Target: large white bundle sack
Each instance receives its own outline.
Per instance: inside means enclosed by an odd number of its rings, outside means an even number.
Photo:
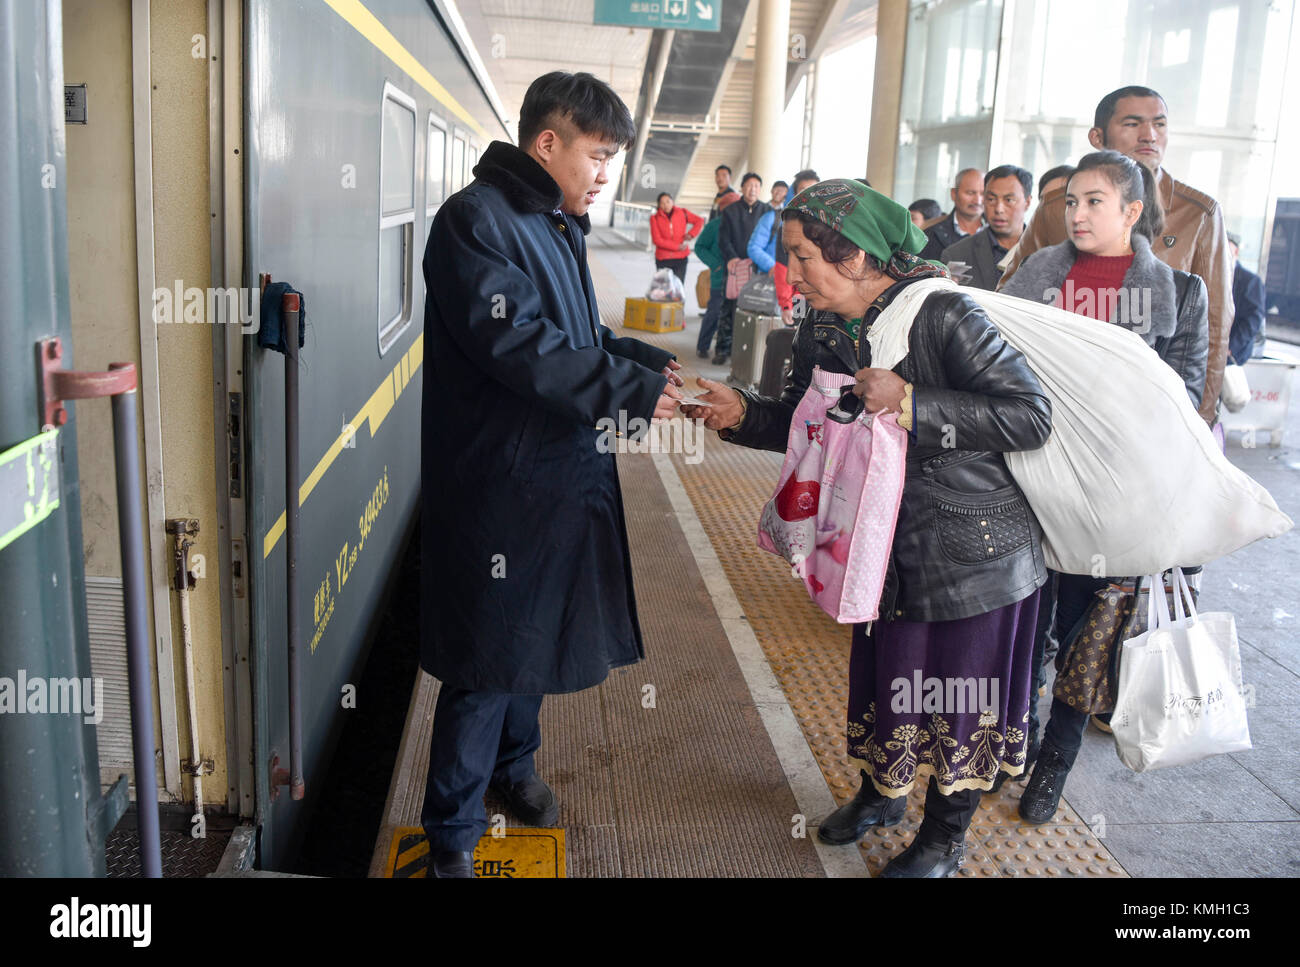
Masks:
[[[1045,445],[1038,450],[1004,453],[1005,460],[1043,527],[1046,565],[1063,573],[1121,576],[1160,573],[1174,566],[1202,564],[1231,553],[1261,538],[1278,536],[1294,526],[1265,489],[1227,460],[1189,399],[1182,380],[1137,334],[1117,326],[1002,293],[964,287],[961,291],[981,306],[1007,342],[1023,353],[1051,402],[1053,431]],[[957,288],[949,279],[914,282],[882,313],[868,334],[873,367],[890,369],[907,354],[910,325],[924,298],[938,290]]]

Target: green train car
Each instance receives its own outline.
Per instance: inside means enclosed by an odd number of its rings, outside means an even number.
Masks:
[[[103,371],[114,361],[134,362],[138,375],[140,505],[154,702],[155,791],[128,790],[191,819],[196,834],[216,815],[256,828],[259,867],[284,869],[297,847],[350,706],[381,601],[414,524],[419,494],[419,425],[424,351],[422,252],[437,205],[464,184],[488,141],[509,138],[501,111],[451,4],[431,0],[15,0],[0,15],[0,116],[7,132],[0,140],[0,303],[4,309],[0,390],[0,453],[22,454],[51,425],[40,452],[58,458],[58,504],[22,518],[0,551],[0,610],[10,633],[0,641],[0,681],[86,679],[103,684],[95,715],[0,715],[0,875],[103,875],[103,841],[123,807],[132,769],[113,436],[108,401],[70,402],[51,424],[40,408],[42,341],[59,338],[64,370]],[[299,353],[297,595],[287,591],[285,355],[259,345],[261,295],[267,280],[291,284],[305,304],[305,342]],[[301,799],[290,788],[289,609],[300,628]],[[14,514],[32,504],[20,481],[0,494]],[[406,694],[365,699],[407,703]]]

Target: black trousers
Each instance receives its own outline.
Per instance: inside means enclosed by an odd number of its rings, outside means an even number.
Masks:
[[[534,753],[540,745],[539,713],[543,695],[517,695],[463,690],[443,683],[436,707],[421,824],[427,835],[431,851],[472,851],[488,826],[483,799],[490,780],[506,785],[521,781],[534,773]]]
[[[956,791],[946,796],[940,792],[936,778],[932,774],[929,779],[923,820],[917,835],[925,841],[939,841],[953,839],[963,834],[969,826],[981,799],[982,791],[977,789]],[[870,801],[882,801],[886,798],[875,789],[865,771],[860,771],[863,788],[867,790]]]
[[[688,258],[666,260],[656,259],[656,269],[670,268],[684,285],[685,281]]]

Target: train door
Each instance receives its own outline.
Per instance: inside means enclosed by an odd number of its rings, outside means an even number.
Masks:
[[[7,32],[0,36],[0,128],[22,136],[6,140],[0,154],[0,307],[0,606],[6,633],[0,636],[0,846],[0,876],[103,876],[103,841],[126,807],[126,781],[115,784],[109,797],[101,797],[95,718],[97,705],[87,626],[77,428],[88,410],[106,410],[105,402],[66,406],[66,421],[43,433],[47,419],[40,406],[40,343],[58,338],[58,350],[46,346],[44,354],[65,368],[102,369],[103,362],[82,354],[70,325],[65,134],[60,3],[12,3],[5,12]],[[74,94],[65,106],[74,116],[84,105]]]

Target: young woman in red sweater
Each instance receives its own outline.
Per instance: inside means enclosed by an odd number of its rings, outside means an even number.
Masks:
[[[1155,257],[1151,245],[1161,236],[1163,218],[1153,174],[1144,166],[1113,150],[1086,154],[1068,180],[1065,217],[1068,241],[1034,253],[1004,287],[1005,293],[1057,305],[1062,308],[1137,332],[1183,379],[1192,407],[1199,405],[1205,378],[1208,341],[1207,290],[1201,278],[1174,270]],[[1040,746],[1036,703],[1031,703],[1029,758],[1037,755],[1034,771],[1019,805],[1020,817],[1032,825],[1050,821],[1057,809],[1065,781],[1080,749],[1088,715],[1055,698]],[[1039,685],[1046,681],[1042,666],[1048,629],[1052,626],[1062,649],[1068,649],[1097,592],[1117,578],[1051,573],[1043,595],[1033,662]],[[1111,392],[1104,373],[1097,373],[1097,393]]]

